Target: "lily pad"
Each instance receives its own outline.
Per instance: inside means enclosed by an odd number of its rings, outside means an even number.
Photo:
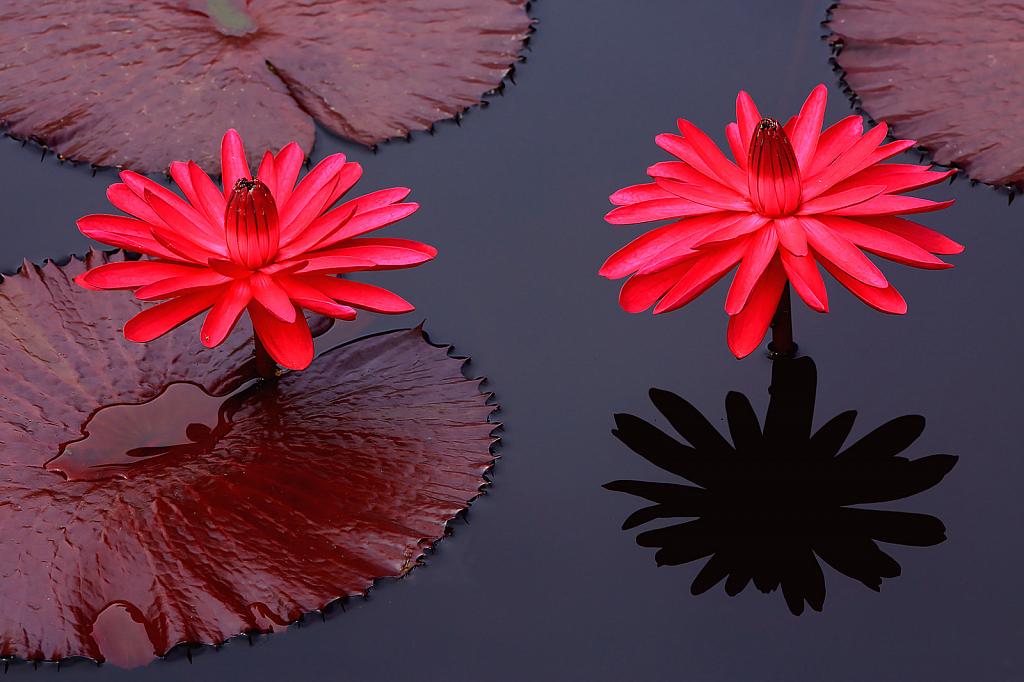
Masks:
[[[924,428],[925,418],[912,414],[891,420],[840,452],[854,424],[855,410],[839,414],[811,435],[817,375],[811,358],[774,360],[768,412],[762,428],[747,397],[731,391],[725,401],[732,444],[688,402],[667,390],[651,389],[650,396],[658,410],[689,444],[684,444],[644,420],[629,414],[617,414],[615,435],[633,451],[659,467],[696,485],[624,480],[607,483],[604,488],[634,495],[656,503],[633,513],[623,524],[624,531],[658,519],[687,517],[695,520],[642,532],[635,539],[640,546],[656,548],[657,565],[680,565],[710,557],[691,584],[693,595],[704,593],[724,579],[727,595],[738,595],[751,582],[765,594],[780,588],[793,615],[801,615],[805,601],[816,611],[822,611],[826,592],[825,579],[817,558],[877,592],[884,579],[901,575],[900,564],[877,546],[877,542],[916,546],[931,546],[946,540],[943,522],[931,515],[857,507],[913,496],[938,484],[959,459],[942,453],[911,460],[898,456],[919,437]]]
[[[271,631],[340,597],[361,594],[379,577],[404,575],[445,532],[446,523],[481,492],[484,471],[492,464],[491,405],[445,348],[428,344],[419,328],[359,339],[324,353],[304,372],[288,372],[271,381],[251,382],[250,335],[237,328],[223,345],[211,350],[200,345],[194,320],[151,343],[138,344],[125,340],[117,326],[143,305],[126,292],[93,292],[76,287],[71,279],[108,258],[94,251],[86,263],[29,265],[0,283],[0,543],[0,655],[57,660],[77,655],[133,667],[184,642],[216,643],[248,630]]]
[[[1024,56],[1024,37],[1020,30],[1020,7],[996,0],[981,0],[969,3],[941,0],[843,0],[833,10],[828,26],[834,32],[830,40],[843,46],[835,60],[844,72],[844,79],[870,117],[888,123],[896,137],[916,139],[939,164],[960,166],[974,179],[991,184],[1024,186],[1024,81],[1019,66]]]
[[[308,156],[314,137],[314,119],[339,135],[367,145],[430,127],[434,122],[455,116],[498,86],[514,64],[532,25],[523,0],[184,0],[143,4],[130,0],[92,0],[70,3],[59,0],[13,0],[0,6],[0,118],[16,138],[36,140],[68,159],[147,172],[166,171],[172,161],[191,157],[200,167],[211,167],[219,157],[218,140],[228,128],[236,128],[251,150],[278,150],[295,140]],[[249,165],[254,167],[260,159],[251,155]]]

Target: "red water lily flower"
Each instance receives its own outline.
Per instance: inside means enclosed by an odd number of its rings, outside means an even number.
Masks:
[[[612,224],[631,224],[670,219],[676,222],[650,231],[609,257],[599,272],[612,280],[632,274],[620,291],[620,305],[629,312],[640,312],[655,304],[654,314],[679,309],[707,290],[739,263],[724,306],[730,317],[727,339],[730,348],[738,358],[750,354],[764,337],[787,281],[812,309],[827,313],[827,298],[818,263],[863,302],[883,312],[905,314],[907,304],[862,250],[914,267],[934,269],[953,267],[932,254],[957,254],[964,248],[937,232],[897,216],[938,210],[951,205],[898,194],[937,183],[956,171],[934,172],[923,166],[879,163],[916,144],[906,140],[882,144],[888,129],[883,122],[864,135],[860,116],[851,116],[821,132],[828,89],[820,84],[786,126],[761,116],[747,92],[738,93],[736,123],[728,124],[727,135],[735,163],[730,162],[706,135],[685,119],[678,120],[681,135],[658,135],[657,144],[680,160],[656,164],[647,170],[655,182],[626,188],[609,197],[618,206],[605,217]]]
[[[171,164],[171,174],[187,200],[139,174],[126,170],[106,194],[113,204],[133,217],[90,214],[77,222],[84,235],[103,243],[146,254],[152,259],[103,265],[75,278],[77,283],[91,289],[132,289],[139,300],[164,302],[142,311],[123,326],[127,339],[148,343],[209,308],[200,334],[203,345],[213,348],[222,342],[247,309],[257,338],[277,363],[292,369],[305,369],[313,359],[312,337],[301,308],[339,319],[354,319],[357,308],[383,313],[405,313],[414,307],[398,296],[381,288],[332,276],[340,273],[413,267],[433,258],[437,250],[420,242],[390,238],[363,238],[359,236],[407,217],[419,207],[417,203],[400,203],[410,191],[403,188],[384,189],[330,208],[360,177],[363,169],[340,154],[328,156],[295,185],[304,155],[297,144],[289,144],[276,155],[265,153],[255,180],[251,177],[241,140],[235,130],[229,130],[222,142],[223,193],[194,162]]]

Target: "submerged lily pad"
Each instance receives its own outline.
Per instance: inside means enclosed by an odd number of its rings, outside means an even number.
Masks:
[[[833,31],[832,42],[843,44],[836,61],[845,73],[844,79],[871,118],[888,123],[896,137],[915,139],[928,150],[936,163],[962,167],[970,177],[989,184],[1024,184],[1024,81],[1019,67],[1024,54],[1024,35],[1020,30],[1020,6],[995,0],[980,0],[968,3],[949,0],[843,0],[833,10],[828,26]]]
[[[217,142],[228,128],[237,128],[250,150],[277,150],[295,140],[308,155],[314,139],[314,119],[339,135],[367,145],[429,127],[436,121],[455,116],[500,84],[516,60],[531,26],[524,0],[185,0],[142,4],[131,0],[13,0],[0,5],[0,117],[14,137],[39,141],[66,158],[145,172],[167,171],[171,161],[191,158],[202,167],[211,167],[219,157]]]
[[[931,546],[946,540],[944,524],[931,515],[855,507],[913,496],[938,484],[957,462],[957,456],[941,454],[910,460],[898,455],[922,434],[925,418],[912,414],[888,421],[840,453],[854,423],[856,411],[840,413],[811,435],[817,375],[810,357],[774,360],[770,403],[762,428],[747,397],[731,391],[725,400],[731,444],[690,403],[670,392],[652,388],[649,395],[657,408],[690,445],[686,445],[636,416],[618,413],[613,434],[635,452],[662,469],[690,481],[696,485],[624,480],[607,483],[604,488],[634,495],[656,503],[630,514],[622,528],[627,530],[658,519],[689,517],[695,520],[641,532],[635,540],[641,546],[659,548],[654,557],[659,565],[680,565],[710,557],[691,584],[691,592],[698,596],[725,579],[725,593],[735,597],[751,582],[764,594],[780,588],[793,615],[801,615],[805,602],[820,612],[826,597],[825,579],[817,557],[844,574],[879,592],[883,579],[900,576],[902,567],[875,542],[917,546]]]
[[[107,259],[94,251],[88,262],[26,267],[0,284],[0,537],[0,655],[54,660],[79,655],[129,666],[141,664],[183,642],[215,643],[245,631],[271,631],[340,597],[363,593],[377,577],[404,575],[484,485],[483,472],[492,464],[491,405],[445,348],[429,345],[418,328],[356,340],[324,353],[304,372],[289,372],[271,381],[250,383],[249,336],[238,327],[223,345],[211,350],[200,345],[194,321],[147,345],[126,341],[117,326],[141,305],[128,292],[90,292],[73,285],[72,278]]]

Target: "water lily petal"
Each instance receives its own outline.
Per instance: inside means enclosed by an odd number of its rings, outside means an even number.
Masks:
[[[614,209],[605,216],[605,220],[611,224],[632,224],[708,214],[720,210],[710,206],[681,198],[658,199],[625,206]]]
[[[788,278],[796,292],[807,305],[818,312],[828,312],[828,305],[827,292],[814,258],[809,254],[805,256],[797,256],[783,249],[780,253],[783,265]]]
[[[275,168],[277,179],[277,187],[271,187],[272,193],[278,206],[282,206],[288,201],[295,186],[304,160],[304,153],[299,145],[293,142],[284,147],[275,158]]]
[[[633,276],[624,283],[619,293],[619,304],[625,311],[633,313],[640,312],[649,308],[665,295],[696,263],[696,258],[677,265],[663,271],[641,276]]]
[[[707,250],[655,307],[654,313],[658,314],[677,309],[687,304],[712,286],[737,264],[745,250],[750,238],[742,237],[732,242]]]
[[[730,317],[727,334],[728,346],[737,358],[745,357],[755,350],[763,339],[773,318],[787,280],[780,256],[775,256],[755,287],[742,311]]]
[[[805,180],[803,191],[803,201],[809,201],[818,196],[859,169],[862,163],[878,146],[888,133],[888,126],[884,123],[880,123],[853,144],[824,170],[816,176]]]
[[[851,276],[871,287],[886,287],[888,283],[884,276],[868,258],[848,240],[832,231],[824,221],[812,217],[804,217],[800,220],[807,234],[808,243],[819,253]]]
[[[336,177],[345,164],[345,154],[338,153],[327,157],[313,168],[294,189],[286,201],[277,203],[282,227],[282,242],[293,234],[290,224],[305,208],[325,184],[337,182]]]
[[[357,308],[379,313],[395,314],[406,313],[415,309],[412,305],[399,296],[383,288],[363,283],[331,276],[316,275],[312,276],[298,275],[290,279],[302,282],[315,288],[330,298],[338,300]]]
[[[81,281],[94,289],[131,289],[149,284],[164,279],[195,274],[204,270],[201,266],[158,260],[141,260],[109,263],[93,269],[80,276]]]
[[[312,339],[305,317],[295,308],[294,321],[289,324],[283,323],[270,313],[257,301],[251,301],[247,308],[254,327],[255,332],[274,361],[286,368],[303,371],[312,362],[314,351]]]
[[[745,161],[749,154],[749,144],[753,136],[755,130],[762,118],[757,108],[748,93],[744,91],[740,91],[737,96],[736,105],[737,125],[739,133],[739,138],[742,145],[742,157]]]
[[[728,293],[725,306],[726,312],[731,316],[736,315],[744,309],[758,282],[765,273],[769,265],[777,252],[778,238],[776,231],[772,229],[763,229],[752,237],[749,241]]]
[[[347,320],[356,319],[356,310],[348,306],[339,304],[323,293],[318,289],[295,277],[283,276],[274,279],[284,290],[289,298],[299,307],[334,318]]]
[[[135,292],[136,299],[146,301],[159,300],[181,295],[214,286],[218,286],[229,282],[230,278],[204,267],[197,272],[181,276],[166,278],[138,288]]]
[[[253,297],[273,316],[285,324],[292,324],[295,320],[297,308],[290,300],[284,288],[272,277],[262,272],[255,272],[249,279]]]
[[[690,144],[703,162],[710,168],[716,178],[722,183],[741,193],[745,192],[747,188],[747,178],[736,165],[728,160],[710,138],[690,122],[684,119],[678,119],[679,131],[684,135],[684,140]]]
[[[907,240],[934,254],[951,255],[962,253],[964,247],[946,236],[928,228],[908,220],[892,216],[859,216],[855,218],[860,222],[892,233]]]
[[[252,180],[241,139],[236,130],[232,128],[227,131],[222,140],[221,153],[223,188],[223,195],[226,201],[230,196],[238,180]]]
[[[616,192],[609,197],[610,202],[618,206],[623,206],[645,201],[660,199],[670,199],[675,198],[675,195],[661,188],[655,183],[644,183],[624,188]]]
[[[172,260],[179,260],[178,255],[159,243],[152,235],[152,225],[137,219],[120,216],[93,214],[79,219],[76,224],[81,232],[88,237],[102,243],[161,258],[168,258]]]
[[[842,209],[855,206],[855,210],[860,210],[861,204],[877,196],[886,190],[885,185],[874,184],[876,185],[859,186],[843,191],[838,191],[834,188],[812,200],[803,202],[796,215],[810,215],[818,213],[830,213]]]
[[[754,206],[746,196],[724,188],[713,188],[680,182],[669,178],[656,178],[656,183],[661,187],[682,198],[723,211],[755,211]]]
[[[232,282],[214,304],[204,321],[200,335],[201,341],[206,347],[211,348],[218,346],[225,340],[238,321],[253,297],[251,287],[248,279],[240,279]]]
[[[891,232],[874,227],[858,220],[832,218],[828,221],[830,228],[859,247],[893,261],[919,268],[930,269],[946,269],[952,266],[913,243]]]
[[[907,310],[907,304],[901,295],[889,284],[881,288],[869,286],[846,274],[843,270],[824,258],[817,258],[818,262],[838,281],[846,288],[866,304],[879,311],[894,314],[905,314]]]
[[[170,331],[212,306],[227,289],[225,285],[220,287],[214,287],[177,297],[144,310],[129,320],[124,326],[124,335],[129,340],[140,343],[149,342]]]
[[[805,256],[808,252],[806,231],[803,226],[800,218],[789,216],[774,219],[773,226],[779,237],[779,241],[784,249],[797,256]]]
[[[804,179],[809,178],[819,174],[860,139],[863,133],[863,119],[857,115],[852,115],[845,118],[823,131],[818,139],[817,146],[809,167],[805,170],[801,169]]]
[[[806,173],[810,167],[821,131],[827,97],[827,88],[822,84],[814,89],[805,102],[797,118],[790,138],[801,172]]]

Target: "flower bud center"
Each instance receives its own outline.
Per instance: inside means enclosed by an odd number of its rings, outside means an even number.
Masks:
[[[793,214],[800,206],[802,187],[800,172],[794,150],[783,127],[775,119],[762,119],[754,131],[749,147],[748,166],[748,187],[751,200],[758,212],[769,217],[779,217]]]
[[[255,270],[272,262],[278,251],[280,243],[280,231],[278,213],[274,199],[268,187],[259,180],[248,180],[243,178],[238,180],[230,196],[225,214],[225,235],[228,252],[234,262],[247,268]]]

